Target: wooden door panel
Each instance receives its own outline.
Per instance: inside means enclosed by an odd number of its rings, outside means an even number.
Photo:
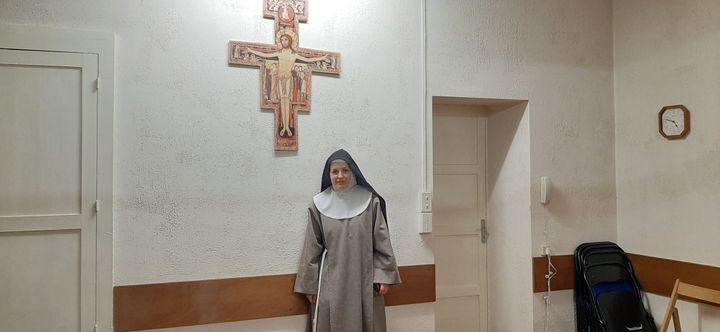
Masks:
[[[0,49],[0,118],[0,178],[0,253],[0,299],[0,328],[4,332],[27,331],[92,331],[95,325],[96,277],[96,218],[95,209],[97,173],[97,94],[94,85],[97,74],[97,55],[91,54],[12,50]]]
[[[478,204],[478,199],[477,174],[434,174],[434,202],[433,206],[434,234],[439,235],[477,234],[480,222]]]
[[[478,154],[477,143],[478,139],[477,120],[477,116],[452,114],[447,116],[435,116],[433,119],[433,136],[441,138],[440,140],[434,140],[434,146],[433,163],[440,165],[446,164],[455,165],[474,165],[478,164]]]
[[[76,332],[80,330],[80,232],[76,230],[65,231],[0,233],[0,264],[3,268],[0,278],[0,293],[3,299],[0,303],[0,320],[3,331],[71,331]]]
[[[481,322],[478,313],[481,310],[478,296],[468,296],[464,297],[458,297],[442,299],[439,298],[436,303],[436,326],[443,328],[435,331],[481,331]]]
[[[31,66],[26,63],[0,65],[0,103],[3,109],[0,124],[0,200],[0,216],[80,214],[81,178],[80,168],[81,158],[81,84],[82,76],[80,59],[74,56],[76,67]]]
[[[480,117],[478,113],[467,109],[445,108],[441,104],[434,107],[433,126],[433,243],[436,268],[436,331],[487,331],[487,295],[486,246],[479,237],[481,221],[486,215],[485,148],[487,119]]]
[[[479,283],[482,279],[480,275],[481,268],[479,264],[481,261],[480,253],[485,251],[481,249],[481,244],[477,235],[467,235],[463,236],[442,236],[435,238],[434,247],[434,252],[436,264],[436,296],[440,298],[453,297],[467,295],[480,295],[480,290],[481,286]]]

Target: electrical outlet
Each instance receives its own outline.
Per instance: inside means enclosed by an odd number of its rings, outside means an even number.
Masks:
[[[422,234],[427,234],[432,233],[432,214],[430,213],[421,213],[421,216],[419,228],[419,233]]]
[[[547,246],[545,246],[542,248],[543,252],[543,256],[551,256],[551,248]]]

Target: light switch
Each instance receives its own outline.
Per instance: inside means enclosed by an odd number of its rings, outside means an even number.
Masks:
[[[428,213],[432,212],[432,194],[427,192],[424,192],[420,194],[421,200],[421,212],[424,213]]]

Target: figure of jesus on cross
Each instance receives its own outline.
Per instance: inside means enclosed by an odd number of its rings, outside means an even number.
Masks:
[[[264,16],[275,19],[275,45],[231,41],[229,47],[229,64],[259,66],[261,75],[261,108],[273,110],[276,115],[275,150],[297,150],[298,140],[297,111],[310,112],[310,94],[311,88],[310,79],[313,72],[340,74],[340,53],[298,48],[299,39],[297,30],[299,23],[307,20],[307,0],[264,0]]]
[[[289,127],[289,123],[291,108],[291,94],[295,90],[293,72],[297,59],[309,63],[321,61],[326,61],[330,58],[326,55],[316,58],[307,58],[293,51],[297,45],[292,45],[297,39],[293,31],[287,29],[283,29],[278,32],[280,45],[277,45],[281,50],[271,53],[265,53],[260,51],[256,51],[249,47],[245,50],[250,53],[264,59],[271,58],[277,58],[279,65],[277,74],[279,86],[280,98],[280,110],[282,122],[282,127],[278,136],[288,136],[292,138],[293,134]]]

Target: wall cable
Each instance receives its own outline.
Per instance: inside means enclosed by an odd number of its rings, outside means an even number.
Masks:
[[[547,274],[545,275],[547,288],[546,293],[542,296],[545,304],[545,314],[544,331],[549,332],[550,319],[551,289],[551,279],[557,274],[557,270],[552,263],[551,254],[549,243],[551,228],[551,224],[548,218],[548,209],[547,205],[543,205],[543,209],[544,231],[543,229],[544,241],[543,254],[547,259]]]
[[[557,274],[557,270],[554,266],[551,261],[551,256],[549,252],[546,254],[548,266],[548,271],[545,276],[547,283],[547,289],[546,293],[543,297],[545,304],[545,329],[544,327],[545,332],[549,332],[549,313],[550,301],[551,283],[551,279]]]

